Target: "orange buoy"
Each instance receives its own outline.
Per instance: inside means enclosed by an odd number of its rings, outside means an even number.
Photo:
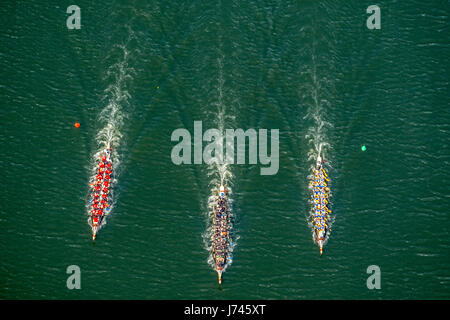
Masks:
[[[80,126],[80,123],[77,122],[73,125],[77,128],[81,127]]]

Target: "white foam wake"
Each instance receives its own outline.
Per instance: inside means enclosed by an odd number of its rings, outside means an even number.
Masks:
[[[226,189],[226,205],[228,209],[228,216],[231,222],[230,237],[230,242],[227,248],[227,259],[223,271],[233,262],[233,250],[236,246],[236,242],[238,238],[233,227],[234,218],[232,193],[233,179],[233,175],[228,164],[223,159],[220,160],[215,156],[208,165],[207,175],[210,179],[209,184],[211,188],[208,200],[207,227],[203,237],[206,249],[209,253],[207,262],[214,270],[216,267],[213,255],[213,237],[214,229],[213,220],[215,215],[214,211],[218,198],[220,185],[223,185]],[[225,123],[234,121],[234,116],[227,113],[227,106],[224,100],[225,96],[224,87],[223,69],[222,58],[217,59],[219,70],[217,91],[218,93],[218,101],[212,104],[214,109],[209,112],[209,115],[214,117],[214,121],[219,131],[223,134],[225,131]],[[218,147],[224,150],[228,147],[218,144]],[[231,143],[227,141],[225,143]]]
[[[119,50],[121,56],[118,62],[110,66],[106,72],[105,81],[111,83],[104,91],[104,95],[102,101],[106,102],[106,106],[101,110],[96,122],[104,125],[98,132],[95,138],[96,150],[91,158],[91,176],[89,182],[90,186],[95,180],[98,173],[98,166],[99,159],[108,146],[112,149],[111,153],[112,173],[110,182],[108,200],[110,204],[109,211],[102,220],[101,224],[99,229],[106,224],[106,216],[111,214],[116,203],[118,195],[115,187],[118,181],[120,166],[120,150],[122,139],[121,127],[123,127],[125,116],[123,109],[128,103],[130,95],[127,89],[129,83],[133,78],[134,69],[129,66],[129,56],[130,54],[125,46],[116,46],[115,49]],[[92,228],[92,221],[90,211],[91,198],[92,194],[90,192],[87,203],[88,223]]]
[[[312,192],[311,183],[315,177],[312,173],[317,161],[319,155],[324,162],[323,166],[327,172],[331,166],[329,152],[332,147],[328,139],[327,133],[328,129],[333,127],[331,123],[326,121],[327,115],[327,107],[331,103],[325,98],[328,91],[321,87],[323,83],[328,84],[326,78],[322,79],[318,78],[317,74],[315,57],[313,52],[312,59],[312,67],[304,73],[305,77],[309,77],[311,81],[307,91],[309,93],[307,113],[304,119],[310,122],[311,124],[306,133],[305,138],[310,146],[310,149],[307,155],[307,160],[310,165],[308,178],[310,191]],[[318,241],[313,222],[314,216],[314,204],[312,198],[310,198],[310,210],[307,216],[308,225],[311,229],[313,241],[318,244]],[[331,229],[334,219],[334,214],[327,216],[327,231],[323,244],[327,242],[331,233]],[[330,190],[328,193],[328,201],[332,197],[331,188],[329,184]]]

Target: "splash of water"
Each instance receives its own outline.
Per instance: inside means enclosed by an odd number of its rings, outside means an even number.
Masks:
[[[219,197],[220,186],[226,187],[226,216],[228,221],[229,231],[229,240],[225,247],[226,251],[226,261],[222,269],[223,273],[231,263],[233,258],[232,254],[236,243],[237,237],[233,229],[234,216],[232,208],[233,201],[232,196],[233,175],[226,161],[221,161],[215,156],[208,166],[208,172],[207,174],[210,179],[209,185],[211,186],[210,193],[208,200],[207,229],[203,236],[206,250],[210,253],[207,260],[209,265],[216,271],[216,263],[213,254],[217,239],[215,236],[216,229],[214,224],[215,212]],[[227,107],[224,101],[224,83],[222,58],[218,58],[219,71],[218,82],[218,101],[212,105],[217,109],[213,114],[218,130],[223,133],[226,121],[233,118],[227,114]],[[223,141],[217,145],[223,150]],[[226,141],[226,143],[234,143],[232,142]]]
[[[106,81],[111,83],[104,91],[104,95],[103,100],[107,102],[106,105],[100,113],[97,120],[98,123],[103,123],[103,128],[99,130],[95,138],[95,142],[97,146],[96,150],[91,159],[91,176],[89,182],[90,186],[95,184],[97,173],[98,175],[98,160],[105,152],[106,148],[111,148],[111,154],[112,172],[109,187],[108,201],[109,205],[109,211],[104,213],[104,217],[99,225],[98,230],[102,228],[106,223],[106,216],[110,215],[114,207],[117,200],[117,193],[114,187],[117,183],[119,175],[120,161],[120,146],[122,139],[122,134],[120,130],[124,122],[125,114],[123,111],[123,107],[128,104],[128,100],[130,97],[127,87],[134,71],[129,65],[129,53],[125,46],[116,46],[121,51],[122,55],[121,59],[116,63],[110,66],[106,73]],[[93,228],[93,218],[90,213],[92,208],[93,191],[91,191],[87,202],[88,224]]]
[[[312,55],[312,68],[306,72],[311,79],[311,86],[307,89],[310,94],[310,101],[305,118],[303,119],[311,121],[311,125],[308,129],[305,137],[311,147],[307,155],[311,174],[307,177],[309,181],[309,188],[311,193],[310,204],[310,210],[307,217],[308,224],[311,228],[313,241],[321,247],[327,243],[331,232],[331,227],[334,221],[334,216],[327,212],[321,221],[325,226],[327,231],[324,238],[320,241],[319,240],[317,225],[315,225],[315,214],[314,191],[319,190],[314,188],[314,178],[317,171],[317,162],[319,157],[324,160],[319,171],[323,171],[327,174],[327,167],[331,167],[329,159],[327,157],[327,151],[331,149],[331,145],[328,141],[327,133],[327,129],[332,128],[332,124],[326,120],[326,107],[329,103],[327,100],[321,97],[322,92],[327,90],[322,90],[322,83],[325,82],[318,78],[314,52]],[[328,202],[332,196],[331,189],[328,185],[326,196]]]

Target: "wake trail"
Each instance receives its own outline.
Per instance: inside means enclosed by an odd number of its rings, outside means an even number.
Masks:
[[[310,226],[313,240],[319,247],[321,255],[324,246],[327,242],[331,233],[331,227],[334,221],[334,217],[331,213],[330,206],[330,199],[332,195],[329,184],[330,180],[327,173],[327,168],[331,166],[328,157],[331,146],[327,134],[328,129],[333,127],[331,123],[326,120],[327,112],[327,107],[330,103],[326,98],[328,92],[323,85],[327,85],[327,78],[319,79],[317,69],[317,65],[315,51],[315,46],[313,44],[311,68],[304,73],[310,77],[310,85],[308,89],[310,93],[307,113],[304,119],[310,121],[311,125],[307,130],[305,137],[310,147],[307,155],[307,159],[310,166],[308,178],[309,182],[309,189],[311,194],[310,201],[310,210],[307,216],[308,225]]]
[[[207,174],[210,180],[209,184],[211,193],[208,199],[207,228],[203,236],[205,248],[209,253],[207,262],[218,274],[220,285],[223,272],[230,266],[233,260],[233,250],[236,244],[236,236],[233,228],[234,218],[232,207],[233,202],[232,195],[233,175],[229,167],[223,156],[219,157],[216,153],[208,164]],[[226,148],[223,137],[225,130],[225,123],[235,119],[227,114],[227,106],[225,102],[224,83],[222,58],[217,59],[219,70],[217,92],[218,97],[216,102],[212,104],[214,108],[208,112],[214,119],[218,130],[222,135],[222,139],[216,142],[219,150]]]
[[[119,61],[110,66],[107,70],[105,80],[111,83],[104,91],[103,101],[106,101],[106,105],[98,115],[97,122],[103,125],[95,137],[96,150],[92,156],[91,160],[89,186],[89,197],[86,205],[88,217],[88,223],[92,230],[92,238],[95,239],[98,231],[106,224],[106,218],[111,214],[117,201],[118,196],[118,192],[115,187],[117,184],[120,171],[120,163],[121,156],[120,151],[123,135],[121,131],[123,127],[125,117],[124,107],[129,104],[130,95],[127,89],[130,82],[133,78],[134,69],[129,66],[129,61],[130,53],[125,46],[115,46],[121,54]]]

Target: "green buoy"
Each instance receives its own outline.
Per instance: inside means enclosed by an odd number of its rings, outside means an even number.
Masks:
[[[366,147],[367,146],[363,145],[362,144],[361,149],[363,152],[366,151]]]

